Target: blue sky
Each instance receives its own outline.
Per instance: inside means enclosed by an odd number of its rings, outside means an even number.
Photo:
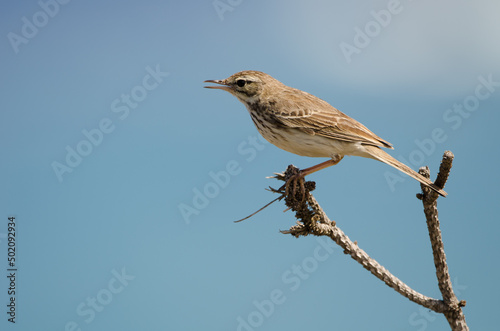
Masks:
[[[265,178],[291,164],[304,168],[323,161],[289,154],[261,140],[243,105],[226,92],[203,89],[205,79],[222,79],[238,71],[250,69],[265,71],[286,84],[315,94],[359,121],[396,147],[391,153],[415,169],[428,164],[435,177],[443,151],[452,150],[456,158],[446,189],[450,196],[439,200],[440,219],[450,271],[459,299],[468,300],[464,312],[471,329],[491,330],[496,324],[499,267],[494,262],[499,249],[498,155],[494,137],[499,120],[500,88],[498,3],[491,1],[462,2],[450,1],[308,1],[81,1],[44,0],[4,3],[0,12],[1,133],[1,152],[0,293],[2,330],[305,330],[442,330],[448,327],[444,318],[428,312],[394,292],[323,238],[295,238],[278,233],[294,224],[294,216],[278,202],[243,223],[233,224],[275,198],[264,188],[280,184]],[[369,254],[415,290],[440,299],[421,202],[415,199],[418,183],[373,160],[349,157],[338,165],[310,176],[318,184],[314,195],[333,220]],[[16,217],[16,325],[8,322],[7,223],[10,216]]]

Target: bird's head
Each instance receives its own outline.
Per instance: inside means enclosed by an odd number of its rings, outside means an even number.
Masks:
[[[219,89],[227,91],[237,97],[241,102],[249,104],[258,102],[261,95],[273,84],[282,84],[270,76],[262,72],[248,70],[239,72],[223,80],[207,80],[204,82],[218,84],[221,86],[205,86],[205,88]]]

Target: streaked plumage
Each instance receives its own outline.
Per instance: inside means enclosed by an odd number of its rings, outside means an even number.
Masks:
[[[264,138],[281,149],[303,156],[316,157],[328,157],[339,161],[345,155],[352,155],[375,159],[390,165],[433,189],[445,197],[447,193],[438,188],[429,180],[383,151],[381,147],[393,149],[392,145],[372,132],[362,124],[341,112],[323,100],[303,91],[286,86],[269,75],[258,71],[241,71],[224,80],[211,80],[205,81],[220,84],[220,86],[206,86],[210,88],[218,88],[229,92],[235,96],[246,106],[255,125]]]

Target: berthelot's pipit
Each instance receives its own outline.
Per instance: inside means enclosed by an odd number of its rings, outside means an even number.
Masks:
[[[446,192],[435,185],[428,179],[394,158],[380,148],[394,149],[391,144],[376,135],[359,122],[341,112],[323,100],[303,91],[286,86],[269,75],[262,72],[249,70],[239,72],[223,80],[208,80],[204,82],[219,84],[219,86],[204,86],[208,88],[225,90],[232,94],[246,106],[255,125],[262,136],[268,141],[278,147],[289,152],[303,156],[316,157],[329,157],[328,161],[300,171],[299,177],[303,177],[317,171],[336,164],[346,155],[360,156],[377,160],[385,163],[401,171],[437,192],[443,196],[447,196]]]

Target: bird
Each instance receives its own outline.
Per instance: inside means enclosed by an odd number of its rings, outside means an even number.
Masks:
[[[393,145],[375,134],[362,124],[337,109],[325,101],[313,95],[298,89],[287,86],[271,76],[263,72],[251,70],[244,70],[236,73],[225,79],[219,80],[206,80],[205,83],[215,83],[204,88],[223,90],[229,92],[245,105],[253,122],[261,135],[268,141],[279,148],[300,156],[329,158],[328,160],[314,166],[301,170],[298,176],[302,178],[312,173],[337,164],[347,155],[374,159],[389,165],[415,179],[442,196],[447,196],[446,192],[431,181],[396,159],[381,148],[393,149]]]

